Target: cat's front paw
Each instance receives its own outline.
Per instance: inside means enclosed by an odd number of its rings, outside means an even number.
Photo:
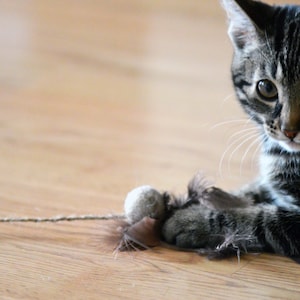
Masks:
[[[206,248],[219,243],[219,238],[211,235],[209,221],[209,217],[211,210],[201,205],[192,205],[186,208],[177,210],[173,213],[171,217],[167,219],[163,225],[162,230],[162,234],[163,240],[169,244],[171,244],[181,248],[188,249]]]

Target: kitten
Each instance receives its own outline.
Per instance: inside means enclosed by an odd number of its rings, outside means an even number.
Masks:
[[[228,201],[227,207],[213,209],[208,206],[197,204],[193,201],[182,209],[175,210],[165,222],[162,229],[163,240],[180,248],[209,249],[216,252],[225,252],[231,249],[253,251],[269,251],[291,257],[300,257],[300,251],[300,6],[293,5],[279,6],[270,6],[261,2],[250,0],[221,0],[229,18],[229,35],[234,47],[234,53],[232,65],[232,78],[237,97],[244,110],[259,127],[263,144],[261,152],[260,176],[255,182],[237,192],[234,196],[240,199],[242,205],[238,205],[236,200],[231,203],[232,197],[221,201]],[[191,195],[197,196],[197,187],[192,187]],[[226,197],[226,193],[218,193],[216,197]]]

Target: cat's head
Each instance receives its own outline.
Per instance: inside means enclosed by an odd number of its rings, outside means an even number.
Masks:
[[[300,152],[300,6],[270,6],[261,2],[250,0],[221,0],[229,18],[229,35],[234,47],[234,54],[232,66],[232,76],[237,95],[244,109],[261,127],[267,144],[273,148],[282,149],[291,152]]]

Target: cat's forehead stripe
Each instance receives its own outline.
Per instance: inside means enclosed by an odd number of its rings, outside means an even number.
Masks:
[[[285,77],[288,81],[288,82],[292,83],[300,78],[300,67],[299,63],[300,51],[300,20],[299,15],[300,11],[299,7],[295,6],[284,6],[286,7],[281,7],[275,12],[274,17],[272,28],[273,28],[274,48],[276,55],[277,59],[280,63],[280,69],[277,68],[276,79],[279,74],[277,73],[281,71],[281,77]]]
[[[283,73],[282,66],[280,62],[279,61],[277,65],[276,76],[276,80],[281,81],[283,77]]]

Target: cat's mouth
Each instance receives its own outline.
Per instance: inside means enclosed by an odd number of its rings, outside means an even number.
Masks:
[[[300,152],[300,141],[288,140],[281,140],[280,142],[279,140],[279,145],[284,149],[289,152]]]
[[[284,150],[288,152],[300,152],[300,132],[296,133],[289,132],[285,132],[279,128],[278,124],[276,124],[273,122],[269,123],[266,123],[264,127],[265,134],[278,145]]]

